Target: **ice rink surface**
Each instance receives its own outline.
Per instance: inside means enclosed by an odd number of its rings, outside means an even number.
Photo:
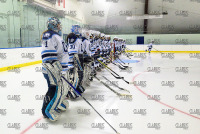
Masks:
[[[166,54],[154,53],[150,54],[146,53],[134,53],[134,56],[130,59],[123,55],[119,57],[129,64],[129,71],[126,72],[121,70],[116,66],[109,63],[109,67],[124,77],[127,81],[134,82],[134,84],[128,84],[121,80],[115,78],[105,69],[97,73],[97,77],[108,84],[114,89],[121,93],[129,94],[129,93],[122,91],[108,83],[102,76],[106,76],[109,80],[130,91],[130,95],[132,95],[132,99],[127,97],[119,97],[95,79],[86,90],[83,95],[96,109],[120,134],[200,134],[200,99],[200,59],[193,57],[189,54]],[[74,101],[69,101],[70,105],[68,110],[62,114],[59,120],[55,122],[50,122],[47,120],[42,118],[41,109],[43,100],[42,97],[47,91],[47,84],[41,72],[41,64],[25,67],[18,70],[0,73],[0,79],[1,83],[0,92],[1,95],[0,100],[0,133],[3,134],[74,134],[113,134],[115,133],[95,112],[85,101],[80,98]]]

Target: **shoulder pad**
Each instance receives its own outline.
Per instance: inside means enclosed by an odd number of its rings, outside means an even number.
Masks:
[[[57,35],[59,34],[51,30],[49,30],[43,33],[42,41],[43,40],[47,40],[51,38],[52,38],[53,35],[57,34]]]
[[[82,37],[82,42],[83,42],[87,39],[85,37]]]

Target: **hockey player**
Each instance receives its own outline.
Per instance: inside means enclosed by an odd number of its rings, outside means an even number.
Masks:
[[[126,43],[124,39],[122,42],[122,52],[125,52],[126,47]]]
[[[113,41],[115,48],[114,46],[114,50],[115,54],[114,57],[118,56],[118,52],[119,48],[118,45],[119,47],[118,43],[119,45],[118,38],[116,37],[114,37]]]
[[[61,77],[63,75],[67,75],[66,70],[67,72],[68,68],[66,64],[68,62],[68,58],[67,47],[61,37],[61,23],[58,18],[54,17],[50,17],[47,22],[47,26],[48,30],[43,33],[42,38],[42,51],[41,56],[42,54],[43,73],[48,85],[48,90],[44,98],[42,109],[42,113],[44,117],[49,119],[52,121],[56,121],[60,115],[61,111],[61,110],[65,110],[68,106],[68,101],[64,99],[68,92],[68,84],[64,83]]]
[[[148,47],[148,50],[147,50],[150,54],[153,47],[154,40],[152,40],[150,44],[146,47]]]
[[[67,38],[68,47],[69,59],[68,65],[70,69],[70,76],[71,82],[75,88],[76,88],[79,93],[83,93],[85,90],[81,85],[83,77],[83,51],[82,40],[80,35],[81,35],[80,31],[80,26],[78,25],[73,25],[70,33]],[[72,99],[75,99],[80,96],[71,88],[70,87],[70,92],[68,93],[68,97]]]
[[[84,60],[84,65],[83,63],[84,69],[84,76],[83,81],[84,85],[85,85],[89,86],[90,82],[90,80],[89,79],[92,71],[91,68],[92,62],[93,60],[91,56],[92,56],[91,45],[91,43],[89,39],[90,39],[91,35],[90,31],[88,30],[82,30],[82,44],[83,48]]]

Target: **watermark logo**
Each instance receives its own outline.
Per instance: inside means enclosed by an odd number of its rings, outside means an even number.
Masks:
[[[161,100],[161,95],[148,95],[147,98],[148,100],[152,100],[159,101]]]
[[[184,130],[188,130],[189,126],[189,123],[176,123],[175,126],[175,128],[183,129]]]
[[[148,13],[152,15],[161,15],[163,13],[161,11],[157,10],[152,10]]]
[[[132,67],[127,67],[129,68],[121,69],[120,67],[120,72],[124,72],[131,73],[133,72]]]
[[[200,109],[190,109],[189,112],[191,114],[196,115],[200,115]]]
[[[7,109],[0,109],[0,115],[5,116],[6,116],[7,112]]]
[[[146,53],[133,53],[133,57],[136,58],[146,59],[147,57]]]
[[[33,116],[35,112],[34,113],[34,109],[21,109],[21,114],[26,114],[32,116]]]
[[[103,12],[105,11],[99,10],[95,11],[92,11],[91,14],[93,16],[104,17],[105,13]]]
[[[35,70],[35,72],[42,72],[42,67],[36,67]]]
[[[165,59],[174,59],[175,57],[174,53],[161,53],[161,57]]]
[[[7,126],[7,128],[13,128],[17,130],[19,130],[21,128],[21,124],[19,123],[8,123]]]
[[[124,128],[130,130],[132,130],[133,126],[133,123],[120,123],[119,126],[120,128]]]
[[[7,42],[9,44],[20,45],[21,43],[20,39],[8,39]]]
[[[8,1],[6,0],[0,0],[1,3],[6,3]]]
[[[133,25],[133,29],[138,30],[143,30],[144,28],[144,26],[142,25]]]
[[[35,95],[35,100],[44,100],[45,95]]]
[[[22,53],[21,56],[21,58],[34,59],[35,57],[35,53]]]
[[[176,100],[187,102],[189,99],[189,95],[176,95],[175,97],[175,101]]]
[[[77,2],[81,2],[90,3],[92,1],[90,0],[77,0]]]
[[[105,128],[105,124],[103,123],[92,123],[91,126],[91,128],[97,128],[101,130]]]
[[[90,109],[78,109],[77,112],[77,114],[90,115]]]
[[[105,28],[106,31],[111,32],[118,31],[118,25],[106,25]]]
[[[41,128],[39,129],[43,128],[41,129],[46,130],[49,128],[49,124],[47,123],[36,123],[35,126],[35,128]]]
[[[35,86],[35,85],[34,81],[22,81],[21,84],[21,86],[24,86],[31,87],[31,88]]]
[[[174,116],[174,113],[175,115],[174,109],[162,109],[161,112],[161,114],[170,115],[170,116]]]
[[[189,84],[189,86],[198,87],[200,87],[200,81],[190,81]]]
[[[176,16],[187,17],[189,16],[189,12],[185,10],[179,10],[175,11],[175,14]]]
[[[189,59],[190,58],[200,59],[200,53],[190,53],[189,55]]]
[[[108,81],[107,79],[106,84],[109,86],[114,86],[114,85],[118,86],[118,81]]]
[[[119,109],[106,109],[105,112],[107,114],[109,114],[117,116],[119,113]]]
[[[35,14],[38,15],[45,16],[43,17],[48,16],[49,16],[48,12],[46,11],[40,10],[36,8],[35,10]]]
[[[154,128],[156,130],[160,130],[161,126],[161,123],[148,123],[147,126],[147,128]]]
[[[4,59],[3,60],[7,58],[7,54],[5,53],[0,53],[0,59]]]
[[[176,1],[174,0],[163,0],[163,2],[170,3],[174,3]]]
[[[68,10],[70,11],[65,11],[65,14],[66,16],[75,17],[77,16],[77,11],[75,10]]]
[[[144,87],[148,86],[147,85],[146,81],[135,81],[133,82],[134,86]]]
[[[149,72],[160,73],[161,72],[161,68],[159,67],[148,67],[147,70]]]
[[[0,81],[0,87],[5,88],[7,85],[7,81]]]
[[[189,25],[189,29],[196,31],[199,31],[200,29],[200,25],[196,25],[198,24],[194,25]]]
[[[73,130],[77,128],[77,124],[75,123],[64,123],[63,126],[65,128],[69,128]]]
[[[147,42],[149,45],[152,41],[153,40],[154,42],[154,44],[160,44],[160,39],[152,39],[148,39]]]
[[[20,11],[12,10],[14,11],[9,11],[8,10],[7,15],[10,16],[20,17],[21,14]]]
[[[134,109],[133,112],[133,114],[138,114],[139,115],[146,116],[147,114],[147,109]]]
[[[133,40],[131,39],[127,39],[125,40],[126,44],[133,44]]]
[[[19,102],[21,100],[21,96],[19,95],[8,95],[7,98],[9,100],[13,100],[17,102]]]
[[[118,0],[106,0],[106,2],[110,2],[117,3],[120,1]]]
[[[175,86],[175,85],[174,81],[162,81],[161,84],[162,86],[166,86],[171,88]]]
[[[7,67],[8,72],[14,72],[18,74],[22,71],[21,70],[19,67]]]
[[[129,102],[133,100],[132,95],[122,95],[124,96],[120,96],[120,100],[124,100],[129,101]]]
[[[176,39],[175,42],[176,44],[180,44],[187,45],[189,44],[189,40],[187,39]]]
[[[172,32],[176,30],[175,29],[174,25],[161,25],[161,30],[164,31]]]
[[[6,31],[7,29],[7,25],[0,25],[0,31]]]
[[[91,98],[93,100],[105,101],[104,100],[104,95],[92,95]]]
[[[23,30],[34,31],[35,30],[34,25],[22,25],[21,28]]]
[[[189,67],[175,67],[175,71],[178,72],[180,72],[186,74],[189,72]]]
[[[119,15],[122,16],[132,16],[133,14],[131,10],[121,10],[120,12],[119,10]]]
[[[192,2],[200,3],[200,0],[189,0]]]

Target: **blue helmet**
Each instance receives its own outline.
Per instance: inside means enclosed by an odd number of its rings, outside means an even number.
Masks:
[[[77,25],[72,25],[71,32],[75,34],[76,35],[80,35],[81,33],[80,34],[80,29],[81,27],[80,26],[76,24]]]
[[[47,26],[48,30],[52,30],[58,32],[62,29],[60,29],[58,28],[58,24],[62,24],[61,23],[59,19],[55,17],[50,17],[52,18],[49,18],[47,22]]]

